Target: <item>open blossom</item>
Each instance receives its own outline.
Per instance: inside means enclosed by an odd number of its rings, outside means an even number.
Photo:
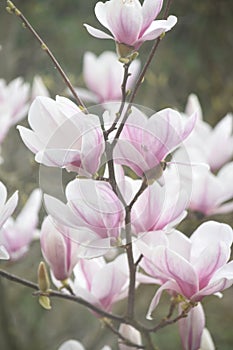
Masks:
[[[74,286],[74,290],[76,295],[82,298],[106,311],[110,311],[114,303],[126,297],[127,295],[129,279],[128,273],[127,258],[125,254],[121,254],[114,260],[108,263],[102,257],[89,260],[85,259],[81,259],[75,267],[74,270],[75,277]]]
[[[79,174],[86,175],[94,174],[97,170],[99,166],[101,156],[104,150],[104,144],[102,132],[99,123],[98,117],[94,115],[86,115],[71,101],[62,97],[57,97],[55,101],[48,97],[37,97],[31,105],[29,112],[28,120],[32,130],[26,128],[18,125],[19,131],[23,141],[30,150],[36,154],[35,159],[38,162],[48,166],[67,168],[65,169],[78,172]]]
[[[203,214],[205,216],[216,214],[227,213],[233,211],[233,201],[228,201],[233,198],[233,184],[232,180],[233,176],[233,162],[231,162],[222,167],[222,168],[217,175],[212,174],[207,168],[201,167],[197,167],[193,169],[192,180],[192,192],[191,194],[189,208],[193,211]]]
[[[170,30],[177,22],[177,18],[174,16],[169,16],[167,20],[155,20],[161,10],[163,2],[162,0],[145,0],[141,6],[140,0],[109,0],[104,3],[102,2],[98,2],[95,7],[95,14],[100,23],[111,33],[111,35],[104,32],[89,25],[85,24],[85,26],[89,33],[95,37],[103,39],[114,39],[117,43],[126,45],[136,50],[140,47],[142,43],[148,40],[153,40],[159,37],[163,33]]]
[[[39,189],[35,189],[31,194],[25,205],[15,220],[10,216],[0,230],[0,245],[3,245],[7,251],[11,260],[16,260],[22,257],[28,250],[31,241],[37,236],[38,213],[40,209],[41,203],[41,192]]]
[[[144,191],[140,196],[135,203],[132,208],[132,229],[135,234],[139,234],[141,232],[153,231],[157,230],[166,229],[167,227],[171,227],[177,224],[187,215],[185,210],[188,204],[187,197],[186,193],[182,191],[181,192],[177,191],[176,183],[174,182],[161,187],[156,181]]]
[[[67,185],[66,189],[67,205],[53,197],[46,195],[45,198],[45,203],[47,211],[59,222],[64,225],[77,229],[81,227],[85,227],[94,232],[100,240],[100,249],[101,247],[101,240],[103,240],[103,249],[107,242],[117,242],[118,238],[119,238],[124,219],[125,213],[123,205],[113,191],[111,187],[108,183],[86,179],[75,179]],[[73,237],[78,243],[79,239],[78,235]]]
[[[85,350],[84,346],[78,341],[71,339],[67,341],[66,341],[60,346],[58,350]],[[108,346],[104,346],[101,350],[110,350],[112,349]]]
[[[77,243],[72,240],[69,234],[69,229],[61,226],[57,227],[53,222],[52,218],[48,216],[43,222],[41,229],[41,234],[40,239],[42,252],[45,259],[49,265],[56,279],[60,281],[63,281],[70,277],[74,267],[78,261],[78,247]]]
[[[108,51],[104,51],[98,58],[94,53],[90,52],[86,52],[84,56],[83,71],[83,75],[84,81],[86,85],[89,90],[78,88],[76,88],[78,94],[82,99],[97,103],[101,103],[105,102],[110,101],[120,100],[122,95],[121,89],[121,85],[123,80],[124,73],[124,69],[122,65],[118,60],[117,56],[114,52]],[[140,64],[139,60],[134,60],[130,66],[129,73],[131,74],[127,81],[126,89],[130,89],[133,85],[138,74],[140,68]]]
[[[233,157],[233,116],[230,112],[222,119],[218,122],[216,126],[212,128],[208,123],[203,120],[202,114],[202,110],[199,102],[197,96],[193,94],[189,96],[185,112],[188,116],[191,113],[197,112],[198,118],[194,129],[190,136],[187,139],[184,144],[186,150],[190,155],[191,161],[197,161],[201,160],[209,164],[211,170],[216,170],[220,168]]]
[[[150,305],[148,312],[148,318],[150,318],[152,312],[156,307],[164,290],[168,290],[170,293],[179,294],[189,301],[196,302],[201,301],[205,296],[218,293],[229,287],[233,284],[233,261],[228,262],[230,256],[233,239],[233,232],[230,226],[212,221],[203,224],[188,238],[178,231],[174,231],[166,235],[160,231],[149,233],[137,241],[137,247],[144,256],[142,263],[142,267],[147,273],[160,281],[161,286],[157,291]]]
[[[166,156],[173,151],[186,139],[193,129],[195,124],[196,118],[195,114],[187,119],[183,117],[176,111],[168,108],[160,111],[154,114],[148,119],[144,113],[133,107],[132,111],[123,129],[114,151],[114,159],[119,164],[126,165],[132,169],[139,177],[145,176],[150,179],[157,176],[158,168]]]
[[[15,125],[15,124],[26,116],[29,106],[29,95],[30,89],[29,84],[24,82],[21,77],[15,79],[8,84],[8,86],[4,79],[0,79],[0,142],[1,144],[11,126]]]

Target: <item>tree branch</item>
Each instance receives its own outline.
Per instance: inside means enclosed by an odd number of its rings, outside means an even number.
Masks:
[[[52,298],[54,297],[72,301],[80,304],[85,306],[94,312],[103,317],[105,317],[119,322],[123,322],[126,323],[125,319],[123,317],[109,313],[103,310],[96,306],[91,304],[85,300],[77,296],[73,295],[65,294],[61,292],[53,290],[49,290],[49,292],[47,293],[42,293],[39,289],[39,288],[38,284],[32,282],[12,274],[0,269],[0,276],[1,276],[9,280],[25,286],[35,290],[36,292],[32,294],[35,295],[45,295]]]

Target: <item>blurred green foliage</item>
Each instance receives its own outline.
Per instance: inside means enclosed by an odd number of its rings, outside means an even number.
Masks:
[[[168,106],[172,106],[183,110],[187,97],[192,91],[199,96],[204,112],[205,119],[214,124],[233,108],[233,75],[232,71],[233,53],[233,0],[195,0],[175,0],[172,5],[170,13],[177,15],[179,21],[176,27],[167,35],[160,45],[143,85],[136,102],[156,110]],[[56,350],[61,343],[70,338],[81,339],[89,350],[98,350],[106,343],[111,344],[112,335],[101,327],[100,323],[89,315],[88,311],[79,306],[58,300],[53,302],[52,312],[42,310],[36,299],[31,297],[31,291],[0,279],[0,348],[6,350]],[[92,0],[15,0],[15,3],[30,21],[43,38],[75,85],[83,86],[82,71],[82,61],[84,52],[88,50],[99,54],[105,50],[115,50],[113,41],[98,40],[89,36],[83,26],[85,22],[100,27],[93,14],[93,8],[96,2]],[[5,1],[0,1],[0,8],[0,77],[9,81],[20,75],[30,82],[35,74],[41,75],[49,88],[52,96],[65,93],[66,87],[48,58],[28,30],[24,29],[21,22],[14,16],[5,12]],[[33,155],[25,149],[16,131],[12,130],[3,145],[5,160],[1,176],[12,192],[19,187],[25,201],[24,195],[29,193],[33,187],[37,186],[37,167],[33,161]],[[219,349],[224,350],[233,350],[233,338],[231,327],[233,316],[232,289],[229,289],[222,302],[211,297],[204,304],[207,311],[207,322]],[[41,257],[39,246],[36,242],[25,260],[13,265],[6,264],[6,269],[25,277],[35,280],[37,265]],[[176,325],[164,330],[155,337],[162,350],[181,349]],[[137,311],[141,318],[150,298],[154,292],[154,288],[139,287]],[[151,42],[143,44],[139,57],[144,63],[151,46]],[[166,314],[165,306],[162,305],[157,314],[157,321]],[[232,223],[232,216],[227,216],[224,221]],[[190,233],[193,227],[184,227]],[[122,303],[117,309],[123,310]],[[164,297],[164,305],[168,299]]]

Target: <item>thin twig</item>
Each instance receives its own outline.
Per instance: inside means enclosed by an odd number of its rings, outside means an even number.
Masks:
[[[120,322],[126,322],[123,317],[109,313],[103,310],[96,306],[91,304],[85,300],[77,296],[62,293],[62,292],[51,290],[50,289],[48,293],[44,293],[40,292],[39,287],[37,284],[27,280],[0,269],[0,276],[1,276],[9,280],[25,286],[30,288],[36,290],[36,294],[35,292],[34,295],[45,295],[51,297],[55,297],[72,301],[80,304],[85,306],[101,316],[104,317]]]
[[[7,1],[7,9],[9,13],[13,13],[18,17],[20,18],[23,23],[24,27],[28,28],[29,30],[40,44],[41,45],[41,49],[46,52],[54,64],[56,68],[62,77],[65,83],[71,92],[73,96],[84,113],[87,113],[87,109],[75,90],[66,74],[57,60],[51,51],[36,31],[27,19],[22,13],[14,4],[14,3],[8,0]]]
[[[135,318],[134,317],[135,294],[136,274],[136,267],[134,263],[133,251],[132,247],[131,220],[131,208],[126,206],[125,231],[126,229],[126,250],[128,262],[129,270],[129,282],[128,299],[127,312],[127,316],[131,319]]]
[[[137,193],[136,193],[134,197],[130,203],[129,206],[131,210],[134,204],[137,200],[141,194],[142,194],[147,187],[148,186],[146,178],[144,178],[142,182],[141,186]]]
[[[117,335],[119,339],[121,339],[123,341],[124,345],[127,345],[129,347],[133,347],[137,349],[145,349],[145,346],[141,345],[139,345],[130,341],[130,340],[126,338],[115,328],[114,327],[108,320],[105,323],[104,321],[105,326],[110,329],[113,333]]]
[[[188,313],[191,309],[194,306],[190,306],[189,308],[184,310],[176,317],[172,319],[166,319],[166,318],[161,321],[158,325],[150,329],[148,329],[148,332],[152,332],[155,333],[159,330],[169,325],[171,325],[175,323],[181,319],[187,317]]]
[[[111,132],[115,130],[118,122],[121,116],[125,105],[127,94],[126,86],[127,84],[128,78],[130,77],[129,68],[131,62],[124,64],[124,73],[123,80],[121,85],[122,97],[120,106],[119,110],[116,114],[116,117],[111,127],[106,131],[106,135],[108,136]]]

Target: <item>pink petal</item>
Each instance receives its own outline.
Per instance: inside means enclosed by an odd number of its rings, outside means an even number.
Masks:
[[[233,211],[233,201],[232,200],[231,202],[224,204],[220,206],[214,210],[213,209],[213,214],[224,214],[229,213]]]
[[[187,103],[185,109],[185,114],[187,114],[189,116],[196,112],[197,115],[197,120],[203,120],[203,115],[202,110],[198,97],[194,94],[190,94],[188,97]]]
[[[4,246],[0,245],[0,260],[8,260],[10,257],[7,251]]]
[[[205,318],[204,311],[201,304],[199,302],[199,304],[190,310],[187,316],[187,317],[180,319],[178,322],[179,327],[179,331],[181,336],[183,348],[185,350],[196,350],[200,349],[201,339],[205,324]],[[179,310],[181,314],[182,308],[180,306]]]
[[[153,319],[151,315],[157,306],[159,302],[163,291],[166,290],[170,290],[180,293],[180,290],[178,286],[175,281],[170,280],[163,284],[157,291],[150,304],[147,314],[146,318],[150,320],[152,320]]]
[[[133,46],[139,35],[141,29],[142,23],[142,17],[140,1],[136,0],[132,2],[124,2],[116,0],[108,3],[107,17],[107,21],[110,29],[114,36],[114,37],[117,42],[127,44],[125,45]]]
[[[203,289],[209,282],[209,281],[216,271],[221,267],[228,261],[230,254],[230,250],[224,243],[224,242],[220,242],[217,244],[212,243],[211,246],[203,250],[198,259],[193,264],[197,273],[199,277],[199,289]]]
[[[39,138],[37,134],[33,131],[22,126],[17,126],[18,131],[19,129],[20,135],[24,143],[33,153],[37,153],[38,151],[44,147],[44,145]]]
[[[34,190],[33,190],[25,205],[18,216],[17,217],[16,221],[19,226],[23,227],[28,226],[34,229],[36,227],[38,218],[37,217],[40,209],[42,197],[42,193],[40,189],[36,189]]]
[[[102,31],[91,26],[87,24],[84,24],[85,27],[89,33],[90,34],[95,37],[97,38],[104,39],[112,39],[114,38],[110,35]]]
[[[2,226],[6,221],[13,213],[17,205],[18,201],[18,191],[16,191],[9,199],[6,203],[1,209],[0,207],[0,229]]]
[[[209,221],[200,225],[192,235],[190,239],[192,243],[191,258],[192,263],[198,259],[203,250],[210,247],[213,244],[218,244],[222,240],[230,249],[233,239],[233,232],[230,226],[226,224],[219,223],[214,221]]]
[[[149,40],[153,40],[159,37],[161,34],[170,30],[174,27],[177,22],[177,18],[174,16],[169,16],[167,20],[157,20],[151,23],[151,24],[144,33],[139,39],[139,40],[137,41],[142,42]]]
[[[106,3],[98,2],[95,7],[95,14],[99,22],[105,27],[110,30],[109,25],[107,19],[107,13],[106,13],[109,6],[109,4],[107,1]]]
[[[144,0],[142,7],[143,20],[143,24],[142,29],[140,35],[141,36],[143,32],[144,32],[157,16],[161,10],[163,4],[163,0]]]
[[[59,200],[53,197],[46,194],[44,196],[45,207],[47,212],[59,222],[66,226],[76,228],[80,226],[85,226],[85,222],[75,215],[69,207]]]
[[[165,280],[172,280],[176,281],[177,285],[178,285],[182,295],[189,298],[198,291],[198,277],[192,265],[186,260],[181,256],[177,254],[173,251],[163,246],[158,246],[155,250],[153,255],[151,261],[154,265],[157,276],[161,276]]]
[[[169,249],[173,250],[173,251],[182,256],[188,261],[189,261],[190,257],[191,246],[191,242],[189,238],[180,232],[176,230],[172,230],[169,234],[169,231],[166,235],[167,238],[169,243]]]

